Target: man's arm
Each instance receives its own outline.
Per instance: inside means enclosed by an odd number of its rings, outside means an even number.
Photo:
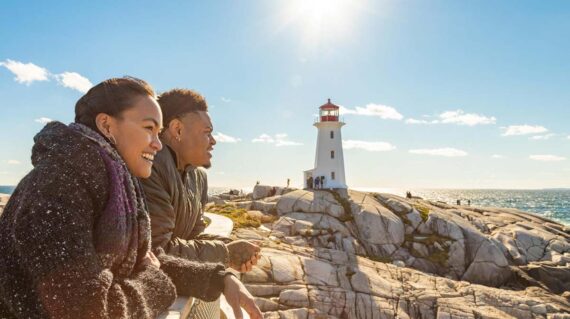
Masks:
[[[152,238],[152,244],[153,248],[163,248],[167,254],[181,257],[192,260],[197,260],[209,262],[220,262],[225,263],[228,253],[224,243],[216,240],[189,240],[174,236],[174,232],[177,214],[172,204],[168,186],[168,180],[161,175],[159,170],[153,167],[151,176],[147,179],[142,180],[148,205],[151,222]]]
[[[208,202],[208,189],[207,174],[204,169],[199,168],[194,172],[196,173],[195,180],[193,180],[193,184],[196,189],[193,190],[198,196],[199,194],[200,207],[199,215],[197,219],[194,227],[191,234],[191,238],[195,238],[202,234],[207,226],[203,218],[204,214],[204,208]]]

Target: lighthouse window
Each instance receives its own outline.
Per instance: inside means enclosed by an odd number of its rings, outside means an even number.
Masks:
[[[334,151],[335,150],[331,151],[331,159],[334,159],[334,154],[335,156]]]
[[[331,172],[331,179],[334,180],[335,180],[335,172],[333,172],[335,171]]]
[[[333,139],[334,137],[334,131],[330,131],[330,138]]]

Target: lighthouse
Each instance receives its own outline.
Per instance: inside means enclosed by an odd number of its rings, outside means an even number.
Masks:
[[[345,123],[339,121],[339,106],[332,104],[329,98],[327,103],[319,107],[319,116],[314,125],[318,130],[315,161],[314,168],[310,170],[304,171],[304,184],[306,188],[347,189],[345,178],[344,161],[343,154],[341,128]]]

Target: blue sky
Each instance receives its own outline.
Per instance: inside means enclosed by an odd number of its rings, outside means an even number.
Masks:
[[[279,1],[236,1],[100,1],[57,1],[4,1],[0,13],[0,115],[4,133],[0,141],[0,185],[15,185],[31,168],[30,153],[34,135],[42,128],[41,118],[72,122],[74,103],[90,85],[114,76],[131,75],[147,80],[160,92],[175,87],[194,88],[207,97],[218,140],[209,177],[212,186],[250,187],[257,181],[281,186],[290,177],[293,185],[301,185],[302,171],[313,167],[317,131],[312,125],[318,107],[329,99],[343,107],[346,177],[350,188],[525,188],[570,187],[570,58],[570,3],[566,1],[448,1],[285,0]]]

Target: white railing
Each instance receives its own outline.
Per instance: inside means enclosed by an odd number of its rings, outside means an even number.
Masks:
[[[191,314],[192,306],[195,300],[194,298],[185,296],[179,296],[174,303],[168,310],[168,311],[160,315],[157,319],[189,319]],[[233,221],[225,216],[209,213],[205,213],[205,219],[209,219],[209,224],[203,233],[229,237],[233,228]],[[224,319],[235,319],[233,311],[222,294],[219,300],[219,312],[212,311],[211,319],[217,318]],[[244,311],[242,311],[244,319],[249,319],[248,314]]]

